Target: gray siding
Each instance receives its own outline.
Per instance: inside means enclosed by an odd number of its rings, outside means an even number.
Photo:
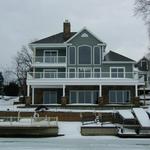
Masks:
[[[91,68],[95,67],[99,67],[102,65],[100,64],[93,64],[94,46],[98,46],[96,45],[101,43],[101,42],[95,38],[95,37],[85,30],[82,31],[82,32],[78,34],[75,38],[73,38],[70,42],[72,45],[73,46],[75,47],[76,60],[76,64],[74,65],[70,65],[69,62],[69,57],[68,58],[68,67],[75,67],[77,69],[79,67],[91,67]],[[91,60],[92,58],[92,63],[87,65],[81,64],[83,65],[79,64],[78,63],[78,47],[82,45],[87,45],[91,47],[92,51],[92,56]],[[81,37],[81,36],[83,33],[88,34],[88,37]],[[69,56],[69,47],[68,46],[67,55]],[[101,51],[101,61],[102,59],[102,50]],[[99,46],[101,50],[103,48],[100,46]],[[83,58],[84,60],[84,57]]]

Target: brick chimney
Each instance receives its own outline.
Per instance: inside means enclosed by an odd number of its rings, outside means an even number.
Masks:
[[[71,31],[71,26],[69,21],[68,20],[65,20],[64,24],[63,22],[63,29],[64,39],[67,40],[70,38],[71,34],[70,35]]]

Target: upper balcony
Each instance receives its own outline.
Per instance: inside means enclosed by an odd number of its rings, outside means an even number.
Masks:
[[[40,82],[41,83],[50,83],[54,82],[58,84],[65,83],[63,84],[68,83],[78,84],[86,83],[87,85],[92,84],[104,83],[109,85],[110,84],[119,84],[123,83],[127,85],[130,84],[141,83],[143,86],[144,82],[143,78],[139,78],[138,73],[139,72],[126,72],[122,73],[116,72],[110,73],[112,72],[29,72],[27,77],[27,81],[30,82],[30,81],[36,83]]]
[[[37,57],[33,57],[33,62],[32,66],[35,67],[50,67],[54,66],[61,67],[65,67],[67,65],[66,56],[35,56]]]

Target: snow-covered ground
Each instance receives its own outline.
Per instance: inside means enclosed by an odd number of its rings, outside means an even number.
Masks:
[[[18,149],[23,150],[149,150],[150,148],[150,139],[121,139],[117,137],[113,136],[81,136],[80,131],[81,122],[60,122],[58,123],[59,129],[59,134],[63,135],[65,136],[61,136],[50,138],[0,138],[0,150],[14,150]],[[14,107],[13,102],[18,100],[18,98],[12,97],[5,97],[4,99],[0,99],[0,110],[5,110],[9,109],[11,111],[34,111],[34,108],[28,109],[18,109],[15,105]],[[50,111],[66,111],[62,109],[53,109],[55,110],[50,109]],[[114,110],[105,110],[105,112],[114,112]],[[71,110],[65,110],[69,112],[70,112]],[[74,111],[79,111],[77,110],[73,110]]]

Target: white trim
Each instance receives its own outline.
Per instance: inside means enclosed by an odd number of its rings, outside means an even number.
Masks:
[[[52,44],[48,43],[37,43],[35,44],[30,44],[28,45],[34,48],[39,47],[37,48],[41,48],[54,47],[65,47],[73,44],[67,43],[50,43]]]
[[[93,46],[93,65],[101,65],[102,63],[102,55],[103,51],[102,53],[102,47],[100,46]],[[98,47],[100,52],[100,56],[98,57],[100,57],[100,61],[99,64],[95,64],[95,47]]]
[[[92,65],[92,46],[84,44],[77,47],[77,65],[81,66],[86,65]],[[91,53],[90,51],[91,55],[91,63],[89,64],[79,64],[79,48],[85,46],[90,47]]]
[[[65,90],[66,86],[64,84],[63,86],[63,97],[65,97]]]
[[[99,88],[99,97],[102,97],[102,85],[100,83]]]
[[[30,85],[27,85],[27,95],[29,98],[30,94]]]
[[[137,62],[133,61],[103,61],[103,64],[111,64],[115,63],[120,64],[127,64],[125,63],[130,64],[135,64]]]
[[[34,86],[32,89],[32,106],[34,103]]]
[[[123,69],[123,77],[120,78],[125,78],[125,67],[119,67],[115,66],[117,67],[110,67],[110,78],[112,78],[113,80],[112,73],[112,69],[115,69],[113,68],[117,69],[117,72],[114,73],[117,73],[117,77],[115,78],[119,78],[118,75],[118,69]]]
[[[66,41],[65,43],[68,43],[69,42],[78,35],[85,30],[95,37],[99,42],[105,44],[106,46],[106,43],[101,40],[94,34],[85,27],[83,28],[73,36]]]
[[[68,61],[68,65],[76,65],[76,52],[76,46],[69,46],[68,49],[68,58],[67,56]],[[75,52],[75,64],[70,64],[70,48],[73,47],[75,48],[74,50]]]
[[[138,85],[136,83],[135,88],[135,97],[138,97]]]

